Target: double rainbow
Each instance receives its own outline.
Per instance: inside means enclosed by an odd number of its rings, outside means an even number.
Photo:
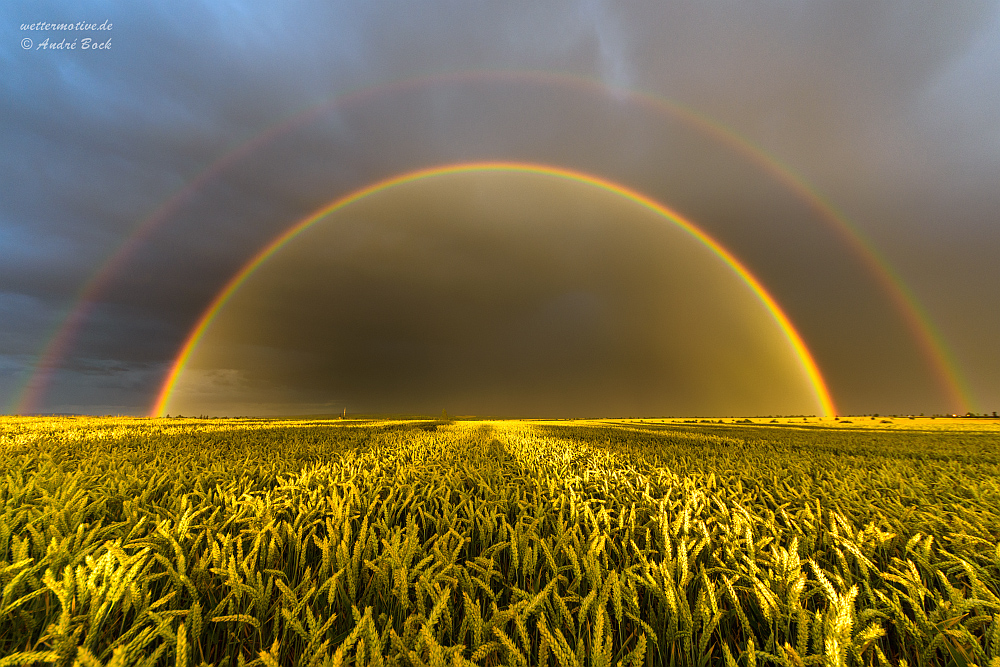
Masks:
[[[138,225],[131,235],[122,243],[81,288],[74,305],[42,349],[33,371],[14,403],[13,410],[22,414],[38,411],[47,388],[60,364],[67,354],[78,332],[92,311],[100,293],[111,281],[132,254],[148,240],[154,231],[180,209],[200,188],[232,166],[269,142],[320,117],[323,113],[335,108],[345,108],[386,94],[438,84],[469,81],[507,81],[583,90],[640,106],[682,122],[746,158],[798,196],[844,239],[878,282],[901,316],[954,410],[962,414],[975,408],[972,393],[962,378],[957,363],[944,340],[915,296],[874,245],[832,204],[792,169],[730,128],[703,113],[672,101],[644,92],[610,86],[602,82],[574,74],[555,72],[490,70],[486,71],[462,71],[408,78],[355,90],[311,106],[285,118],[238,145],[200,172]]]

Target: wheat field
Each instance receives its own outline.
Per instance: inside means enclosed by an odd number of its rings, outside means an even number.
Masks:
[[[0,665],[27,665],[400,666],[522,665],[583,666],[930,665],[1000,667],[1000,432],[986,428],[881,424],[473,421],[316,421],[10,417],[0,420],[0,496]]]

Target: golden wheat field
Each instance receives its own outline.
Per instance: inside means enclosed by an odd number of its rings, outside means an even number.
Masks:
[[[3,512],[0,523],[0,665],[385,666],[501,665],[604,666],[1000,665],[1000,433],[995,425],[913,420],[758,420],[754,423],[469,421],[315,421],[9,417],[0,420]]]

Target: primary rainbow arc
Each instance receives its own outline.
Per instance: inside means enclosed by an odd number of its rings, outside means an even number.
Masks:
[[[213,320],[230,298],[256,269],[294,237],[324,217],[363,198],[395,186],[434,176],[481,171],[506,171],[558,177],[590,185],[621,196],[652,211],[676,224],[711,250],[743,281],[763,304],[787,339],[808,378],[824,417],[837,415],[834,403],[819,368],[800,335],[777,303],[762,285],[730,252],[692,223],[675,212],[643,194],[611,181],[581,172],[559,167],[531,163],[509,162],[468,162],[431,167],[408,172],[376,182],[337,199],[285,231],[255,255],[220,291],[198,321],[181,348],[150,412],[153,417],[164,416],[172,391],[199,341]]]

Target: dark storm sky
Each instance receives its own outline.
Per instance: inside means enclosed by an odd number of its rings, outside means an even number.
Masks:
[[[275,235],[327,202],[376,179],[431,165],[482,159],[523,160],[577,169],[625,184],[681,212],[724,244],[758,276],[790,316],[815,355],[842,412],[945,412],[955,408],[892,300],[851,248],[810,205],[729,144],[626,93],[633,89],[671,100],[731,129],[780,160],[846,214],[899,275],[940,333],[976,411],[1000,410],[1000,220],[1000,4],[987,2],[431,2],[156,3],[42,2],[17,0],[0,10],[0,409],[12,413],[50,338],[77,303],[81,289],[143,222],[213,163],[276,124],[314,105],[335,101],[231,159],[183,196],[107,279],[32,410],[144,414],[189,328],[229,277]],[[39,22],[112,23],[110,31],[21,30]],[[556,76],[517,75],[524,71],[572,74],[596,82],[589,86]],[[38,48],[46,41],[77,41],[77,50]],[[81,50],[88,37],[110,49]],[[461,75],[477,69],[509,74]]]

